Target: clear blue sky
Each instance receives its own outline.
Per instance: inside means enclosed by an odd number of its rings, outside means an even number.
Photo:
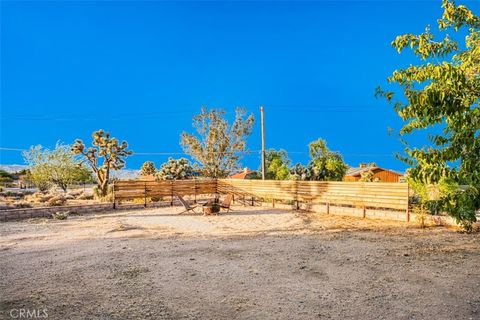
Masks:
[[[68,144],[78,137],[89,143],[91,131],[101,128],[128,142],[135,152],[183,152],[178,141],[183,130],[192,131],[191,118],[203,106],[228,109],[230,118],[236,106],[245,106],[259,119],[259,105],[266,106],[266,147],[287,149],[293,162],[308,162],[307,143],[320,137],[327,139],[330,148],[342,153],[350,165],[373,161],[385,167],[402,170],[405,166],[392,155],[403,148],[396,138],[388,135],[387,127],[398,129],[402,123],[385,101],[374,99],[374,89],[395,69],[416,62],[410,55],[401,56],[389,45],[396,35],[408,32],[420,33],[428,23],[433,28],[442,11],[439,1],[406,1],[214,2],[55,1],[49,2],[1,1],[1,147],[24,148],[37,144],[53,147],[58,139]],[[168,156],[135,155],[127,160],[127,168],[138,168],[145,160],[152,160],[159,166]],[[0,164],[23,164],[21,153],[13,151],[0,151]],[[260,128],[258,120],[247,146],[254,151],[260,149]],[[256,169],[259,164],[259,154],[252,154],[243,159],[243,164]],[[464,2],[476,11],[473,2]]]

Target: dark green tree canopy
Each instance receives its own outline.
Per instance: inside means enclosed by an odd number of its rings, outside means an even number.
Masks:
[[[348,167],[345,163],[340,153],[329,150],[327,146],[326,141],[322,139],[315,140],[309,144],[309,148],[311,159],[308,165],[308,172],[309,180],[330,181],[342,181]]]
[[[475,210],[480,204],[480,139],[479,135],[480,123],[479,99],[480,95],[480,18],[465,6],[456,4],[452,1],[444,0],[442,6],[444,10],[442,17],[437,21],[440,34],[444,36],[438,41],[428,26],[420,35],[410,34],[399,35],[391,44],[400,53],[409,48],[419,60],[419,64],[395,71],[387,80],[401,89],[403,96],[396,99],[394,92],[377,89],[377,94],[386,97],[389,102],[393,103],[396,111],[405,123],[400,132],[401,139],[405,144],[405,154],[399,157],[412,167],[408,173],[411,179],[427,184],[437,184],[447,179],[453,183],[468,185],[467,189],[458,188],[458,193],[449,193],[450,197],[446,204],[456,203],[449,208],[451,214],[460,220],[475,220]],[[408,136],[421,130],[429,130],[430,145],[414,146],[409,144]],[[449,31],[456,35],[458,30],[463,30],[467,34],[461,46],[456,39],[445,32]]]
[[[284,180],[289,179],[290,174],[289,170],[290,162],[288,155],[286,151],[282,149],[278,150],[270,149],[265,151],[265,161],[266,173],[265,178],[268,180]],[[261,172],[261,168],[259,168],[259,172]]]

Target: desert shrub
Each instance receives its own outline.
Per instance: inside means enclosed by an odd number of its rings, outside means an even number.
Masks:
[[[77,197],[78,200],[91,200],[95,197],[92,195],[88,194],[84,192],[78,196]]]
[[[63,220],[67,219],[70,214],[70,211],[65,211],[67,212],[56,212],[51,214],[53,215],[51,215],[53,219],[59,220]]]
[[[101,190],[98,186],[95,186],[93,189],[93,198],[100,201],[101,202],[112,202],[113,200],[113,186],[111,185],[109,185],[107,189],[107,192],[105,196],[103,196],[103,194]]]
[[[413,213],[415,214],[416,218],[416,222],[420,228],[425,228],[428,215],[430,214],[429,210],[423,206],[419,205],[420,206],[415,206],[413,209]]]
[[[58,194],[60,195],[55,195],[51,198],[48,201],[48,206],[61,206],[65,205],[65,204],[67,200],[65,196]]]
[[[78,190],[73,190],[68,192],[67,195],[68,196],[72,196],[70,197],[76,198],[85,192],[81,189],[76,189]]]
[[[31,204],[25,201],[21,201],[21,202],[14,203],[14,207],[17,208],[31,208],[32,206]]]
[[[132,201],[133,203],[138,204],[143,204],[145,203],[145,199],[143,198],[134,198]],[[152,198],[148,197],[147,196],[146,201],[147,203],[151,203],[153,201]]]
[[[40,195],[38,197],[38,201],[42,203],[45,203],[50,201],[55,195],[51,193],[44,194],[40,193]]]

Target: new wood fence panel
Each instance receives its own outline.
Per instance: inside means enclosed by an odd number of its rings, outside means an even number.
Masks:
[[[222,179],[217,182],[218,193],[231,193],[238,196],[285,200],[302,201],[316,203],[328,203],[334,205],[343,205],[359,207],[366,207],[383,208],[399,210],[407,210],[408,206],[408,185],[401,183],[379,183],[345,182],[303,181],[280,181],[258,180],[244,180]]]
[[[246,197],[316,203],[325,203],[331,205],[392,209],[397,210],[408,210],[408,185],[403,183],[332,182],[318,181],[290,181],[221,179],[219,180],[188,180],[166,181],[151,181],[125,180],[116,182],[114,186],[115,194],[115,199],[129,199],[151,197],[166,197],[174,195],[195,195],[219,193],[230,194],[240,197]]]
[[[114,196],[115,200],[132,199],[150,197],[166,197],[174,195],[180,195],[182,196],[191,195],[212,194],[217,192],[217,184],[215,180],[184,180],[180,181],[178,180],[152,181],[130,180],[121,180],[114,183]]]

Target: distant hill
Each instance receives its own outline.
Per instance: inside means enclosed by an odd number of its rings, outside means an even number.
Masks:
[[[140,170],[126,169],[117,171],[113,170],[111,171],[111,175],[113,178],[122,179],[134,179],[140,176]],[[11,165],[0,165],[0,169],[10,173],[14,173],[28,168],[28,166],[26,165],[19,165],[13,164]]]
[[[19,165],[14,164],[10,165],[0,165],[0,169],[5,171],[9,173],[14,173],[20,171],[24,169],[27,169],[27,166],[25,165]]]

